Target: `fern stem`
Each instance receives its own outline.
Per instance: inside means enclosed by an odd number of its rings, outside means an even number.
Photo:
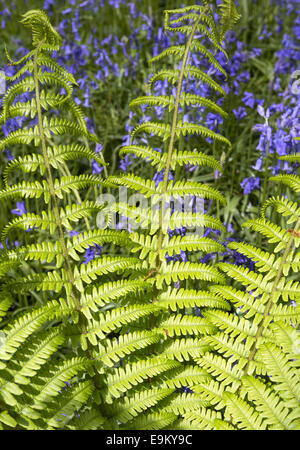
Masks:
[[[86,324],[87,320],[85,316],[81,311],[82,307],[79,298],[80,294],[76,286],[71,263],[71,259],[66,244],[63,225],[60,216],[59,211],[58,200],[55,193],[52,171],[48,155],[46,141],[46,137],[44,132],[43,123],[42,111],[40,99],[37,58],[39,53],[39,46],[35,49],[33,62],[35,91],[36,99],[36,104],[42,149],[46,170],[46,176],[49,186],[50,195],[53,208],[53,212],[57,225],[59,239],[65,264],[65,269],[71,288],[70,290],[72,299],[74,303],[75,307],[79,314],[78,323],[82,335],[87,334],[87,326]],[[92,373],[91,377],[98,391],[101,390],[101,381],[99,375],[95,375],[94,368],[90,367]],[[87,350],[86,350],[88,357],[92,362],[94,367],[94,361],[92,345],[88,342]],[[67,298],[66,301],[68,305]]]
[[[65,240],[63,227],[59,212],[58,202],[56,197],[53,178],[52,171],[48,155],[45,135],[43,125],[42,111],[40,99],[37,58],[39,53],[39,47],[37,47],[34,54],[33,63],[33,67],[35,90],[36,103],[40,136],[43,156],[45,164],[47,176],[47,181],[49,185],[49,189],[52,202],[54,216],[57,223],[60,244],[62,249],[63,256],[66,264],[66,272],[72,287],[72,295],[76,308],[80,311],[80,302],[74,291],[75,283],[71,266],[70,258],[68,252]]]
[[[71,261],[66,244],[63,226],[59,212],[59,208],[54,186],[52,171],[47,151],[46,138],[44,131],[43,124],[42,111],[40,99],[37,58],[39,53],[39,45],[34,52],[33,69],[34,67],[34,79],[36,99],[36,103],[39,127],[43,156],[47,173],[46,177],[49,185],[49,189],[52,202],[54,216],[57,224],[59,239],[66,267],[65,268],[66,272],[71,288],[70,290],[72,299],[74,303],[75,307],[79,314],[78,323],[82,334],[86,334],[87,332],[86,318],[81,310],[82,308],[79,297],[80,293],[75,285],[75,281],[72,269]],[[90,370],[94,373],[91,376],[98,392],[101,388],[101,384],[99,375],[95,375],[93,368]],[[94,365],[93,349],[90,343],[88,343],[87,350],[88,357]],[[68,305],[67,298],[66,301]]]
[[[274,281],[268,302],[267,302],[264,313],[256,334],[255,339],[250,349],[248,360],[244,368],[244,375],[248,375],[247,374],[249,367],[251,361],[253,361],[258,350],[257,341],[262,335],[264,328],[265,324],[265,320],[269,314],[273,303],[273,299],[279,284],[283,272],[283,268],[287,258],[291,250],[291,247],[293,243],[294,239],[291,234],[288,242],[279,265],[277,274]],[[297,232],[300,228],[300,219],[298,219],[294,229]],[[242,386],[241,384],[236,392],[240,392]]]
[[[77,189],[74,189],[74,194],[79,204],[83,203],[80,195]],[[65,171],[67,175],[67,176],[71,176],[71,174],[67,165],[65,164],[67,163],[63,163],[62,166],[63,166]],[[91,229],[90,223],[88,219],[89,218],[84,218],[84,220],[86,224],[88,230],[90,231]]]
[[[173,151],[176,134],[176,129],[178,121],[179,110],[181,93],[185,70],[188,60],[190,49],[198,24],[209,8],[206,5],[202,12],[197,19],[194,24],[187,43],[180,71],[177,89],[171,129],[170,141],[169,142],[167,158],[165,171],[163,180],[162,193],[162,202],[167,190],[168,182]],[[158,251],[158,254],[162,247],[163,233],[162,228],[163,214],[162,216],[163,208],[160,208],[159,221]]]
[[[264,204],[266,200],[267,196],[268,180],[268,171],[269,157],[270,143],[268,139],[267,143],[266,156],[265,161],[264,180],[263,190],[262,199],[262,204]],[[260,234],[258,243],[260,247],[261,245],[261,240],[262,238]]]

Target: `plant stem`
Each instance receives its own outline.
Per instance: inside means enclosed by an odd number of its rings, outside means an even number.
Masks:
[[[198,25],[200,21],[205,14],[209,6],[206,6],[195,22],[187,43],[186,46],[181,68],[180,71],[177,89],[171,129],[171,134],[168,149],[166,165],[163,181],[162,190],[162,204],[160,208],[159,217],[159,231],[157,248],[159,253],[162,247],[163,235],[162,227],[163,219],[163,209],[164,197],[167,192],[168,180],[169,178],[172,155],[174,148],[174,144],[176,135],[176,131],[178,120],[180,100],[185,69],[187,64],[191,45]],[[156,266],[160,265],[159,259]],[[157,271],[159,268],[157,266]]]
[[[37,58],[39,53],[39,47],[37,47],[34,56],[33,62],[36,105],[37,109],[39,130],[41,142],[42,151],[46,169],[46,176],[49,187],[54,216],[57,224],[59,239],[66,267],[66,271],[68,278],[68,282],[71,283],[72,288],[72,292],[71,296],[74,302],[75,307],[80,311],[80,302],[75,292],[75,282],[71,265],[71,263],[65,240],[63,227],[59,212],[58,201],[56,196],[52,172],[47,150],[45,132],[44,134],[42,111],[40,99]]]
[[[265,202],[267,197],[268,177],[268,173],[269,155],[270,143],[268,139],[267,144],[267,146],[265,162],[264,179],[263,191],[262,198],[262,204],[263,206]],[[262,238],[261,234],[259,237],[258,244],[260,246],[261,246]]]
[[[257,341],[262,335],[263,331],[265,327],[265,320],[269,314],[272,306],[274,302],[273,303],[274,296],[278,287],[278,285],[282,276],[283,267],[291,250],[291,247],[293,243],[294,239],[291,234],[288,242],[279,265],[277,274],[275,278],[269,298],[269,299],[266,305],[262,319],[258,327],[257,334],[256,332],[255,340],[251,346],[249,355],[248,360],[244,368],[243,375],[247,375],[248,370],[249,368],[250,362],[254,360],[256,354],[258,349],[257,346]],[[297,232],[300,228],[300,219],[298,219],[294,229]],[[240,391],[242,385],[239,385],[238,392]]]
[[[51,167],[48,155],[46,143],[46,137],[44,132],[43,123],[42,111],[40,99],[37,58],[39,53],[39,47],[37,47],[34,54],[33,66],[34,70],[34,78],[36,102],[39,128],[42,151],[46,169],[46,177],[49,187],[53,212],[57,225],[59,238],[65,265],[65,269],[68,280],[65,281],[71,285],[70,294],[73,304],[79,315],[78,323],[82,334],[87,334],[87,320],[81,310],[80,293],[76,287],[70,258],[66,244],[63,226],[59,212],[58,200],[56,195]],[[87,352],[88,357],[92,362],[94,359],[92,346],[88,341]],[[96,387],[99,390],[101,384],[98,375],[93,375],[92,378]],[[66,297],[68,297],[68,293],[66,289]],[[68,301],[66,299],[68,305],[69,307]]]

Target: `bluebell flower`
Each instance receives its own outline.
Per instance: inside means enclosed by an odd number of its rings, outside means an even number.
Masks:
[[[221,114],[217,114],[209,112],[207,115],[206,119],[206,123],[209,128],[214,131],[217,131],[218,124],[219,125],[223,123],[223,118],[219,115]]]
[[[92,158],[91,164],[92,162],[92,173],[98,175],[104,170],[103,166],[101,165],[99,165],[99,163],[93,159]]]
[[[195,392],[187,386],[182,386],[175,389],[176,394],[177,393],[188,393],[192,394]]]
[[[222,244],[226,249],[226,251],[221,253],[222,260],[236,265],[245,267],[252,271],[256,270],[255,269],[255,261],[240,253],[236,250],[228,248],[228,243],[233,241],[236,239],[231,238],[227,238]]]
[[[17,207],[15,209],[11,210],[12,213],[16,215],[21,216],[24,214],[26,214],[26,210],[24,201],[20,201],[22,202],[17,202],[16,205]]]
[[[263,49],[259,48],[252,47],[250,54],[249,53],[250,58],[255,58],[259,56],[261,56],[262,52],[262,50]]]
[[[155,182],[155,187],[157,188],[159,184],[163,181],[165,169],[163,169],[163,170],[159,172],[155,172],[154,177],[153,175],[153,179]],[[174,180],[174,177],[170,169],[169,173],[169,177],[168,180]]]
[[[6,149],[6,153],[7,159],[9,162],[13,160],[14,158],[14,157],[10,151],[11,150]]]
[[[102,143],[98,143],[97,141],[96,145],[95,152],[98,153],[102,152],[104,145]]]
[[[45,0],[43,5],[43,9],[46,10],[49,15],[52,15],[53,11],[52,10],[52,6],[54,9],[55,3],[55,1],[53,0]]]
[[[233,109],[233,112],[235,116],[238,120],[240,120],[247,116],[247,113],[245,108],[241,106],[240,105],[237,109]]]
[[[257,38],[260,40],[264,40],[264,39],[269,37],[272,36],[272,32],[267,30],[267,26],[265,25],[264,24],[263,29],[259,37]]]
[[[254,94],[250,92],[244,92],[244,96],[242,100],[245,104],[247,106],[251,108],[254,108],[255,104],[255,101]]]
[[[237,81],[246,83],[249,82],[250,78],[250,73],[247,71],[242,71],[236,78]]]
[[[261,106],[263,105],[258,105],[257,108],[257,110],[260,116],[264,118],[265,118],[265,120],[269,119],[270,115],[270,112],[268,108],[266,111],[265,111],[263,107]]]
[[[78,236],[79,236],[79,232],[75,231],[76,230],[71,230],[69,233],[69,234],[72,239],[75,235]]]
[[[262,167],[262,158],[258,158],[255,165],[252,166],[254,170],[261,171]]]
[[[71,13],[73,11],[72,8],[68,8],[64,10],[60,13],[63,15],[65,15]]]
[[[89,246],[85,253],[84,257],[84,261],[83,264],[86,265],[97,256],[99,256],[102,252],[103,247],[102,247],[98,245]]]
[[[132,161],[130,161],[129,156],[130,155],[125,155],[125,156],[120,162],[120,169],[124,171],[125,172],[127,172],[128,168],[132,163]]]
[[[121,3],[122,5],[123,1],[119,0],[109,0],[109,5],[113,6],[115,8],[119,8],[120,6]]]
[[[15,241],[14,243],[9,243],[8,239],[5,240],[7,241],[5,241],[7,249],[14,248],[14,247],[16,248],[20,245],[19,241]],[[0,249],[4,249],[4,247],[2,243],[0,243]]]
[[[260,185],[260,178],[258,177],[248,177],[244,179],[240,184],[244,191],[243,190],[244,195],[250,194],[253,190],[259,189]]]

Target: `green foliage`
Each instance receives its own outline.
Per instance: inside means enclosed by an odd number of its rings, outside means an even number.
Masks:
[[[231,302],[232,311],[206,310],[203,316],[219,329],[214,335],[204,337],[204,341],[210,346],[211,350],[198,359],[199,365],[213,375],[214,380],[197,386],[196,392],[202,395],[212,403],[213,407],[222,410],[222,421],[215,424],[224,428],[230,425],[237,429],[283,429],[288,430],[299,429],[300,423],[299,419],[300,415],[299,401],[300,389],[298,368],[299,364],[299,338],[297,330],[300,318],[299,303],[300,294],[299,283],[296,278],[299,273],[299,241],[300,218],[298,204],[282,197],[267,200],[262,209],[262,217],[245,223],[245,225],[267,237],[268,251],[243,243],[234,242],[229,245],[250,258],[256,263],[254,272],[228,263],[219,264],[219,268],[232,278],[239,287],[212,285],[210,291]],[[288,219],[286,225],[281,227],[266,219],[266,211],[269,206],[274,206],[279,214]],[[296,193],[299,176],[283,175],[271,179],[289,185]],[[293,161],[299,161],[299,155],[292,155]],[[287,225],[294,224],[291,230]]]
[[[185,89],[190,75],[208,84],[218,95],[226,94],[213,79],[199,68],[188,64],[192,52],[199,53],[226,76],[225,72],[212,54],[222,47],[214,31],[216,27],[209,5],[182,8],[165,12],[165,30],[172,33],[183,32],[186,36],[186,45],[173,45],[152,59],[151,63],[161,63],[170,56],[181,60],[180,69],[161,69],[150,78],[148,95],[131,100],[130,107],[136,109],[147,105],[152,112],[151,119],[141,120],[131,133],[131,144],[123,147],[120,153],[141,159],[161,172],[161,179],[157,182],[150,177],[144,178],[134,173],[109,176],[105,184],[111,188],[122,186],[138,194],[138,204],[119,202],[110,211],[108,206],[105,211],[109,214],[118,213],[127,219],[135,231],[129,232],[128,238],[133,244],[131,250],[141,262],[140,266],[131,266],[131,279],[139,279],[139,287],[144,290],[143,297],[131,297],[125,304],[120,296],[110,313],[105,313],[109,331],[117,334],[117,341],[111,342],[111,335],[105,337],[101,328],[93,321],[92,329],[102,340],[99,358],[103,364],[102,372],[108,374],[107,365],[111,366],[111,359],[106,357],[111,353],[116,365],[117,355],[122,355],[121,367],[116,366],[111,374],[107,375],[104,401],[114,405],[108,408],[109,420],[116,427],[119,420],[121,428],[153,429],[176,426],[183,413],[199,406],[199,401],[187,400],[182,408],[172,406],[182,395],[181,389],[187,385],[194,386],[199,381],[209,377],[208,373],[198,368],[197,355],[204,351],[200,338],[215,333],[216,327],[207,320],[195,315],[195,306],[228,308],[227,302],[206,290],[207,282],[225,283],[225,277],[219,270],[207,264],[197,262],[198,257],[213,251],[222,251],[223,247],[211,239],[203,237],[196,227],[210,224],[213,228],[224,228],[220,220],[202,213],[199,208],[183,209],[173,208],[172,203],[181,199],[210,199],[222,205],[226,201],[219,191],[206,184],[188,180],[182,168],[186,164],[197,164],[207,170],[215,169],[222,171],[222,165],[208,151],[216,144],[225,149],[232,145],[225,137],[198,123],[183,123],[182,118],[187,108],[200,107],[207,111],[215,111],[226,117],[226,112],[217,105],[215,98],[209,99],[186,93]],[[176,95],[155,95],[155,84],[161,80],[166,80],[170,83],[169,92],[176,84]],[[199,135],[199,150],[190,147],[189,138],[193,135]],[[191,225],[192,234],[176,235],[176,229]],[[147,332],[146,339],[136,341],[136,332],[141,329]],[[158,106],[164,110],[163,119],[158,120],[153,109]],[[147,147],[141,144],[145,133],[153,145]],[[180,259],[180,251],[186,251],[189,256],[187,261]],[[202,31],[205,36],[197,40],[195,36],[197,31]],[[179,181],[173,181],[173,173],[182,174]],[[96,344],[96,338],[88,332],[88,336]],[[192,290],[192,286],[203,287],[200,291]],[[104,316],[102,325],[106,327]],[[127,327],[120,328],[123,322]],[[163,406],[164,414],[159,412]],[[179,282],[181,289],[177,290]]]
[[[79,191],[103,183],[101,179],[91,174],[71,174],[65,162],[81,158],[93,159],[104,165],[103,157],[89,147],[88,140],[98,142],[97,137],[88,131],[83,114],[71,96],[75,81],[72,75],[52,58],[51,51],[59,49],[62,40],[43,11],[33,10],[23,16],[22,22],[32,30],[33,50],[19,61],[14,61],[8,56],[10,63],[20,68],[17,74],[6,81],[13,83],[4,96],[1,121],[24,114],[28,119],[27,127],[10,133],[0,142],[1,149],[17,144],[21,151],[4,172],[4,186],[0,194],[2,200],[26,198],[32,200],[27,205],[32,212],[23,214],[9,223],[2,232],[3,243],[9,232],[16,227],[27,231],[24,245],[14,249],[5,249],[0,257],[1,273],[6,275],[1,287],[1,314],[8,323],[3,329],[4,343],[1,348],[1,422],[3,426],[34,429],[51,429],[64,427],[82,406],[92,412],[87,406],[95,389],[92,370],[92,354],[83,353],[79,346],[80,336],[87,332],[86,321],[87,312],[97,303],[86,302],[83,307],[80,302],[80,295],[87,295],[84,288],[100,273],[114,272],[128,265],[120,258],[104,257],[87,266],[80,264],[81,272],[76,265],[82,262],[82,252],[88,247],[114,241],[114,233],[106,230],[100,235],[98,230],[91,231],[89,220],[92,213],[98,212],[103,208],[93,200],[81,201]],[[8,311],[14,297],[24,296],[26,303],[37,290],[45,291],[44,302],[39,308],[30,307],[15,318]],[[72,240],[66,235],[72,228],[71,223],[85,219],[88,230]],[[22,172],[27,179],[10,185],[11,175]],[[33,98],[28,102],[14,101],[23,92],[30,92]],[[102,423],[101,415],[97,412],[93,421],[95,428]],[[72,385],[67,392],[59,393],[71,379]],[[65,88],[65,94],[55,94],[55,88]],[[126,241],[125,237],[117,236],[116,243]],[[60,136],[64,136],[64,146],[59,143]],[[34,177],[32,182],[27,176]]]
[[[146,105],[152,111],[151,118],[140,122],[132,132],[130,143],[119,152],[142,160],[143,164],[160,172],[161,179],[146,178],[135,173],[102,178],[89,173],[77,173],[77,159],[84,158],[106,166],[104,158],[92,147],[100,141],[87,127],[84,115],[73,99],[74,77],[53,58],[52,51],[60,48],[62,40],[43,11],[31,10],[23,16],[22,24],[31,28],[33,50],[19,61],[8,60],[20,70],[6,80],[11,84],[4,97],[0,123],[21,115],[27,116],[27,127],[14,131],[0,141],[1,150],[13,145],[19,152],[4,170],[0,200],[25,199],[27,212],[7,223],[1,234],[4,249],[0,256],[0,322],[0,429],[38,429],[299,429],[299,336],[296,328],[299,322],[299,249],[300,208],[297,202],[278,195],[264,202],[260,218],[248,220],[244,225],[267,238],[267,244],[261,248],[242,242],[231,242],[228,247],[255,261],[255,271],[227,263],[200,263],[198,259],[212,252],[224,252],[224,247],[213,239],[203,236],[203,227],[225,230],[220,218],[205,214],[197,202],[189,209],[174,206],[183,198],[213,201],[216,210],[227,201],[216,187],[190,179],[183,166],[196,164],[205,171],[222,170],[222,165],[215,157],[215,148],[232,151],[229,139],[201,124],[183,122],[183,115],[189,107],[228,115],[218,104],[216,98],[226,95],[223,89],[203,68],[189,64],[192,51],[199,54],[226,77],[226,72],[213,55],[219,50],[227,57],[222,45],[225,34],[239,18],[234,2],[227,0],[217,8],[220,26],[215,22],[212,2],[165,11],[165,32],[186,35],[185,44],[171,46],[152,59],[153,64],[164,64],[149,80],[149,93],[131,101],[130,107],[138,110]],[[152,209],[146,208],[140,196],[136,204],[121,200],[113,206],[96,201],[97,189],[114,192],[120,185],[150,201]],[[208,99],[184,91],[190,78],[209,85],[212,96]],[[299,177],[295,175],[278,175],[270,179],[288,187],[289,191],[299,192]],[[22,232],[23,244],[15,248],[6,246],[6,238],[17,229]],[[112,229],[115,214],[129,219],[129,230]],[[168,81],[168,95],[155,95],[155,85],[160,80]],[[102,253],[89,261],[84,261],[83,254],[102,246]],[[98,212],[106,221],[106,226],[97,228],[92,220]],[[269,205],[283,219],[274,223],[267,213]],[[12,312],[16,299],[23,302],[25,311]],[[299,162],[298,154],[282,158],[292,163]],[[163,107],[162,119],[157,119],[154,107]],[[142,145],[144,132],[148,135],[152,146]],[[198,149],[190,144],[190,136],[197,136]],[[193,232],[182,235],[176,232],[186,226]],[[17,97],[24,92],[32,98],[24,102]],[[71,237],[74,223],[80,231]],[[39,292],[40,306],[33,302]],[[175,69],[171,57],[181,64]],[[191,392],[182,392],[187,385]]]

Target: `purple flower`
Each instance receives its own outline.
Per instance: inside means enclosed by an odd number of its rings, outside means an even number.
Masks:
[[[53,5],[54,8],[54,0],[45,0],[43,7],[44,10],[47,10],[48,14],[50,12],[51,15],[52,11],[49,11]]]
[[[247,92],[245,92],[242,100],[245,104],[247,106],[251,108],[254,108],[255,103],[255,99],[253,93]]]
[[[98,175],[104,170],[103,166],[100,166],[97,161],[96,162],[93,158],[92,160],[92,173],[96,175]]]
[[[7,160],[10,161],[11,161],[15,158],[14,157],[11,152],[7,149],[6,150]]]
[[[23,201],[19,202],[17,202],[16,205],[18,207],[10,211],[12,212],[12,213],[16,215],[21,216],[24,214],[26,214],[26,210],[25,205]]]
[[[159,172],[154,173],[153,179],[155,182],[155,187],[157,188],[159,184],[163,181],[164,177],[164,174],[165,170],[163,170]],[[174,179],[174,177],[170,170],[168,179],[169,181]]]
[[[74,230],[73,230],[69,232],[70,237],[72,238],[76,235],[77,236],[79,236],[79,232],[78,232]]]
[[[247,117],[247,113],[245,108],[241,106],[239,106],[238,109],[233,109],[233,112],[237,119],[240,120],[244,118],[246,115]]]
[[[68,8],[64,10],[60,13],[63,15],[64,15],[68,14],[72,12],[72,8]]]
[[[95,246],[90,246],[86,251],[85,253],[83,265],[84,264],[86,265],[97,256],[101,254],[102,252],[103,247],[102,247],[98,245],[93,245]]]
[[[255,177],[247,177],[249,178],[245,178],[240,185],[244,189],[243,194],[244,192],[244,195],[250,194],[253,190],[258,189],[260,186],[260,179],[259,177],[253,178]]]
[[[270,116],[269,108],[268,110],[267,108],[266,112],[263,107],[260,105],[258,105],[257,108],[257,110],[260,116],[264,118],[265,118],[266,122],[267,120]]]
[[[256,164],[253,166],[252,166],[254,170],[260,171],[262,167],[262,158],[258,158],[260,159],[257,159]]]
[[[132,160],[131,162],[128,155],[124,155],[126,156],[120,161],[120,169],[126,172],[127,172],[128,168],[132,163]]]

